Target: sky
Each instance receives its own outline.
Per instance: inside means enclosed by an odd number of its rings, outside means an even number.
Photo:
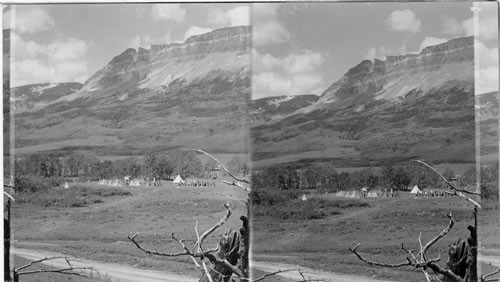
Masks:
[[[51,82],[85,82],[90,76],[103,67],[113,58],[130,47],[135,48],[140,46],[148,49],[151,44],[166,44],[174,42],[182,42],[189,36],[208,32],[215,29],[227,26],[249,25],[249,4],[169,4],[75,4],[29,5],[14,5],[9,9],[4,9],[4,27],[12,28],[11,36],[13,53],[11,53],[11,83],[13,87],[27,84]]]
[[[252,98],[256,99],[271,96],[313,94],[319,95],[348,71],[364,59],[384,58],[388,55],[398,55],[410,53],[417,53],[426,46],[438,44],[454,38],[466,36],[474,34],[474,21],[471,9],[472,3],[463,2],[375,3],[333,3],[309,3],[253,4],[251,18],[253,29],[253,80]],[[475,41],[475,49],[478,53],[475,64],[480,68],[476,75],[476,94],[498,90],[498,37],[497,2],[483,3],[479,5],[479,32]]]
[[[12,5],[12,17],[6,17],[4,8],[4,26],[12,28],[12,54],[11,83],[14,87],[33,83],[85,81],[108,62],[127,48],[148,47],[152,44],[165,44],[182,41],[191,35],[203,33],[225,26],[248,25],[252,21],[253,43],[252,53],[253,61],[253,98],[283,95],[320,94],[330,85],[339,79],[349,69],[365,59],[383,58],[387,55],[396,55],[419,52],[423,47],[440,43],[453,38],[474,34],[473,13],[469,2],[361,3],[315,3],[248,4],[238,3],[202,4],[88,4]],[[482,2],[479,13],[479,34],[475,43],[478,52],[476,94],[498,90],[498,37],[497,4]]]

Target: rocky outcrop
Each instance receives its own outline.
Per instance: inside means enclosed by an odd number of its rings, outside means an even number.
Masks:
[[[384,60],[364,60],[346,72],[344,76],[325,90],[317,101],[286,115],[274,114],[281,109],[268,107],[271,118],[264,123],[257,123],[251,130],[256,166],[292,160],[301,165],[317,162],[331,162],[338,166],[355,166],[378,165],[385,162],[405,162],[414,158],[418,158],[440,162],[473,162],[475,158],[474,63],[474,43],[472,37],[454,39],[439,45],[427,47],[418,54],[408,54],[388,57]],[[493,112],[482,108],[484,114]]]
[[[397,56],[388,56],[385,61],[376,59],[373,61],[365,60],[351,69],[340,79],[323,92],[321,98],[318,103],[327,103],[336,102],[339,107],[368,102],[373,99],[377,100],[382,99],[389,100],[404,96],[415,88],[424,92],[441,85],[449,79],[467,81],[472,83],[473,79],[474,46],[473,37],[465,37],[451,40],[441,44],[424,48],[419,54],[409,54]]]
[[[188,38],[184,43],[154,45],[149,48],[128,49],[111,59],[106,65],[87,80],[82,88],[75,92],[69,91],[57,99],[45,104],[39,104],[22,114],[16,116],[16,149],[18,154],[30,153],[43,144],[44,148],[64,154],[68,150],[91,150],[100,155],[120,155],[141,154],[150,150],[167,151],[173,148],[203,148],[212,152],[247,152],[247,102],[250,96],[250,27],[231,27]]]
[[[249,69],[250,28],[245,26],[218,29],[205,34],[192,36],[183,43],[174,43],[162,45],[152,45],[150,49],[139,48],[138,50],[129,48],[121,54],[113,58],[107,65],[88,80],[82,90],[91,91],[104,88],[117,87],[121,83],[137,83],[140,88],[156,88],[162,86],[167,86],[174,81],[182,79],[188,82],[206,75],[213,70],[218,70],[236,72]]]
[[[249,107],[250,118],[254,124],[261,122],[268,122],[274,119],[278,119],[284,116],[294,112],[300,109],[308,106],[314,103],[318,100],[319,96],[310,94],[312,95],[283,96],[262,98],[251,101]]]
[[[48,83],[34,84],[17,87],[11,89],[10,102],[11,109],[18,113],[29,110],[35,107],[42,107],[53,102],[60,98],[78,91],[82,88],[82,83],[72,82],[70,83]]]

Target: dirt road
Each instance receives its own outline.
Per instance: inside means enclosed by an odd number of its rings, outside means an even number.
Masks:
[[[195,277],[186,276],[158,271],[138,269],[133,267],[115,264],[105,263],[83,259],[69,257],[74,267],[91,267],[98,272],[100,276],[113,281],[128,282],[133,282],[137,281],[146,282],[194,282],[199,280]],[[367,277],[340,274],[318,271],[303,267],[300,268],[306,278],[314,280],[323,280],[333,282],[392,282],[385,280],[380,280]],[[61,254],[47,251],[13,248],[12,253],[30,260],[38,260],[46,257],[59,256],[65,256]],[[296,269],[299,267],[288,264],[263,262],[259,261],[251,263],[251,267],[258,269],[265,272],[274,272],[279,270],[292,269]],[[292,272],[285,272],[277,275],[288,279],[301,280],[302,278],[296,270]],[[54,267],[67,267],[66,262],[62,259],[46,261],[45,264]]]
[[[393,282],[388,280],[382,280],[366,277],[351,275],[319,271],[304,267],[294,265],[279,263],[274,263],[258,261],[254,261],[250,264],[252,268],[271,273],[281,270],[297,269],[299,268],[303,273],[305,278],[311,280],[315,281],[322,280],[332,282]],[[282,277],[298,281],[304,279],[298,271],[290,271],[277,274]]]
[[[128,282],[134,282],[138,281],[145,282],[193,282],[198,281],[198,278],[157,271],[139,269],[128,266],[98,262],[89,260],[73,258],[68,256],[70,259],[74,267],[91,267],[99,273],[100,277],[104,277],[113,281]],[[53,256],[62,256],[62,254],[44,251],[25,249],[13,248],[12,253],[30,260],[36,260]],[[44,264],[54,267],[67,267],[66,262],[62,259],[57,260],[50,260]]]
[[[494,256],[478,255],[478,260],[481,262],[488,263],[486,264],[491,264],[497,267],[500,267],[500,257],[498,256]]]

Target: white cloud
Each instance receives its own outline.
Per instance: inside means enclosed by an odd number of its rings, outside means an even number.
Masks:
[[[165,4],[156,4],[151,7],[151,14],[154,20],[168,20],[173,21],[178,23],[184,21],[186,16],[186,10],[182,8],[179,4],[163,3]]]
[[[277,10],[278,4],[256,3],[252,7],[252,37],[254,46],[258,47],[268,45],[274,45],[287,42],[290,38],[290,34],[283,24],[278,19],[278,15]]]
[[[477,51],[477,58],[475,58],[476,63],[479,64],[479,67],[482,68],[494,66],[498,66],[499,62],[498,63],[499,57],[499,52],[498,47],[494,47],[490,48],[486,46],[483,42],[479,40],[475,40],[474,45],[475,51]]]
[[[186,32],[184,36],[184,40],[185,40],[192,36],[202,34],[207,33],[213,30],[209,28],[195,26],[191,26]]]
[[[458,35],[462,33],[464,28],[463,27],[462,23],[461,23],[457,20],[456,19],[451,17],[446,16],[442,18],[442,23],[443,27],[442,28],[442,32],[443,34],[452,35]]]
[[[256,20],[256,24],[259,21],[264,20],[275,19],[277,16],[277,12],[278,4],[264,3],[253,3],[252,8],[252,17]]]
[[[446,34],[462,36],[462,35],[469,36],[475,36],[483,41],[497,41],[498,33],[498,20],[496,14],[496,7],[492,13],[492,9],[486,9],[482,8],[477,19],[478,26],[477,29],[478,34],[475,34],[475,23],[474,17],[469,18],[460,22],[454,18],[446,17],[443,19],[443,23],[442,32]]]
[[[250,11],[248,6],[241,6],[232,9],[227,12],[227,14],[231,24],[231,26],[235,26],[248,25],[250,24],[250,18],[249,20],[250,12]]]
[[[397,10],[391,13],[391,15],[386,19],[386,23],[391,30],[400,31],[407,31],[415,33],[419,31],[421,26],[421,21],[416,17],[415,13],[408,9],[403,10]]]
[[[208,18],[207,20],[209,24],[217,25],[217,27],[224,26],[235,26],[248,25],[250,24],[249,15],[249,6],[240,6],[235,8],[231,9],[226,12],[222,9],[217,7],[218,8],[209,8],[208,13]]]
[[[18,6],[16,7],[15,22],[15,31],[20,34],[33,33],[52,29],[54,27],[55,23],[53,19],[46,10],[39,7]]]
[[[419,51],[421,51],[426,47],[440,44],[448,41],[448,40],[444,38],[426,37],[425,37],[423,41],[421,43],[419,49]]]
[[[252,94],[254,99],[271,96],[309,94],[318,94],[323,89],[325,83],[320,68],[324,62],[324,57],[319,53],[307,50],[291,54],[284,57],[276,57],[269,54],[262,55],[253,49],[253,87]]]
[[[208,9],[207,16],[207,22],[214,25],[221,26],[225,25],[229,22],[228,19],[226,12],[222,9],[218,7],[211,7]]]
[[[139,47],[146,48],[150,48],[151,45],[156,45],[169,44],[173,42],[171,37],[171,33],[167,32],[164,37],[152,37],[148,35],[138,36],[134,37],[130,42],[128,45],[129,48],[133,48],[137,49]]]
[[[487,92],[498,91],[499,89],[499,68],[494,66],[486,68],[482,69],[479,70],[479,71],[476,78],[476,87],[475,85],[476,94],[489,93]]]
[[[380,47],[373,47],[368,50],[365,54],[364,58],[370,60],[376,59],[385,60],[386,56],[391,56],[408,54],[406,42],[401,47],[393,49],[389,48],[386,48],[382,46]]]
[[[290,39],[290,35],[286,28],[280,23],[275,21],[268,21],[270,22],[260,23],[253,25],[253,32],[252,30],[253,38],[253,44],[258,47],[268,45],[274,45],[286,42]]]
[[[12,70],[12,85],[16,86],[34,83],[59,82],[82,82],[89,77],[87,64],[84,58],[88,50],[88,46],[86,42],[75,38],[62,38],[46,44],[42,44],[32,41],[26,41],[13,31],[11,34],[12,50],[13,50],[11,62]]]

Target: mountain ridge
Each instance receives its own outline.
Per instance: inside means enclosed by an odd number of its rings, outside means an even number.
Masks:
[[[471,162],[475,161],[474,142],[474,44],[472,36],[451,40],[447,42],[425,48],[418,54],[410,54],[387,57],[385,61],[377,59],[372,61],[364,60],[350,69],[338,80],[330,85],[315,102],[285,115],[278,115],[273,118],[273,112],[265,113],[270,117],[266,121],[254,124],[251,131],[255,152],[253,159],[257,166],[291,162],[311,165],[316,162],[332,161],[341,166],[376,165],[386,161],[398,161],[420,158],[440,162]],[[252,104],[252,114],[256,110]]]
[[[91,76],[80,89],[16,114],[16,153],[23,154],[39,151],[49,151],[62,154],[76,150],[92,150],[99,155],[120,154],[142,154],[148,150],[169,150],[173,148],[203,148],[217,152],[240,153],[247,151],[245,125],[247,121],[246,106],[250,91],[249,55],[250,49],[250,27],[231,27],[192,37],[182,44],[154,45],[150,48],[127,49],[114,57],[101,69]]]

